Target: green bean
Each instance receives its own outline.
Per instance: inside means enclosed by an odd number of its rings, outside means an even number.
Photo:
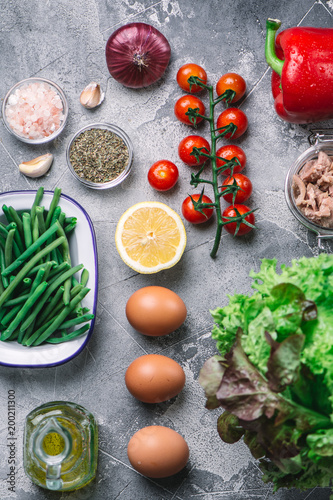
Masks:
[[[78,284],[74,286],[71,290],[71,298],[73,298],[84,286],[79,283]]]
[[[0,234],[5,238],[6,238],[8,234],[8,230],[6,226],[5,225],[1,223],[0,226]]]
[[[45,266],[45,263],[42,263],[36,266],[30,271],[29,270],[28,276],[32,276],[36,274],[40,268]],[[54,261],[48,261],[52,263],[52,267],[53,269],[56,265],[56,262]]]
[[[50,225],[54,224],[59,219],[61,212],[61,208],[62,207],[58,206],[56,207],[55,207],[51,220]]]
[[[55,337],[48,338],[45,342],[55,344],[72,340],[77,337],[83,335],[88,329],[89,331],[90,325],[89,324],[85,325],[71,333],[66,335],[59,338]]]
[[[20,337],[20,343],[23,345],[25,345],[26,340],[31,336],[34,330],[34,322],[32,322],[29,327],[28,327],[24,333],[24,334],[23,338],[21,333]]]
[[[60,252],[59,248],[56,249],[57,255],[57,256],[59,264],[64,262],[63,256],[61,250]]]
[[[0,226],[0,234],[1,238],[5,238],[6,240],[8,233],[8,229],[2,223]],[[13,245],[13,249],[16,259],[21,253],[21,252],[18,247],[16,242],[14,240]],[[2,241],[3,240],[0,240],[0,244]],[[11,226],[10,229],[12,228]]]
[[[61,212],[58,219],[60,224],[61,224],[62,228],[64,225],[65,218],[66,216],[64,212]]]
[[[20,254],[24,251],[24,247],[23,243],[21,239],[18,231],[16,231],[14,237],[15,242],[20,253]],[[12,229],[17,228],[17,224],[14,222],[10,222],[6,227],[7,231],[9,231]]]
[[[54,291],[58,289],[58,288],[66,279],[79,270],[82,269],[83,265],[79,265],[75,267],[70,269],[58,277],[54,282],[50,283],[49,282],[49,287],[48,289],[39,302],[36,306],[37,312],[34,317],[39,313],[48,299],[52,294]],[[44,310],[39,318],[38,316],[37,323],[37,327],[43,320],[45,315],[44,314]],[[34,314],[34,310],[33,313],[31,314]],[[1,300],[1,295],[0,298]]]
[[[8,325],[20,310],[21,309],[21,305],[17,305],[14,307],[9,311],[5,315],[2,319],[1,324],[5,327]]]
[[[45,278],[44,281],[46,281],[45,275],[46,273],[46,264],[45,266],[40,268],[32,284],[30,294],[29,292],[28,298],[31,296],[36,289],[42,282],[43,278]],[[25,330],[27,329],[30,324],[34,321],[35,317],[36,316],[33,316],[28,323],[24,329]],[[32,312],[28,317],[32,316]],[[22,328],[22,326],[20,330],[21,332]],[[7,303],[3,304],[6,305],[6,304]]]
[[[74,220],[76,221],[77,220],[76,217],[68,216],[70,217],[66,217],[65,220],[65,224],[71,224],[73,221]]]
[[[80,282],[84,287],[88,283],[89,277],[89,272],[88,270],[84,268],[82,271],[80,281]]]
[[[35,218],[36,208],[38,206],[39,206],[44,194],[44,189],[45,188],[41,187],[37,190],[34,201],[32,205],[30,213],[31,217],[31,222],[32,224]]]
[[[54,277],[54,276],[67,270],[70,269],[71,266],[66,262],[67,263],[62,263],[56,266],[53,266],[53,268],[50,272],[49,276],[49,280]]]
[[[34,291],[39,285],[43,280],[46,281],[46,279],[44,279],[45,271],[45,267],[41,267],[43,268],[40,268],[32,284],[30,293],[31,295]]]
[[[48,286],[48,282],[42,282],[29,297],[24,304],[16,316],[12,321],[5,331],[1,335],[1,340],[5,340],[10,337],[10,336],[19,325],[25,317],[31,308],[46,289]]]
[[[75,277],[74,275],[72,278],[72,286],[76,286],[76,285],[80,284],[76,278]]]
[[[46,227],[44,219],[44,213],[43,215],[44,209],[44,207],[37,206],[36,209],[36,214],[38,222],[39,232],[41,234],[42,234],[46,231]]]
[[[8,223],[14,222],[11,216],[8,208],[7,205],[3,204],[2,207],[3,212],[6,217],[7,221],[8,221]]]
[[[27,248],[31,246],[32,242],[31,222],[31,218],[29,213],[25,212],[22,214],[22,218],[24,237],[25,247]]]
[[[17,340],[19,335],[19,329],[17,328],[10,336],[10,337],[4,340],[6,342]]]
[[[3,308],[0,310],[0,324],[1,324],[2,319],[5,315],[7,311]]]
[[[49,227],[51,223],[52,217],[55,209],[58,205],[59,199],[60,201],[61,189],[59,188],[55,188],[54,192],[46,219],[46,227]]]
[[[48,281],[49,274],[52,268],[52,261],[48,261],[46,262],[45,263],[45,269],[44,280],[47,281]]]
[[[57,265],[61,264],[59,262],[58,254],[56,250],[58,249],[53,249],[51,253],[51,257],[53,261],[54,260],[57,264]],[[50,238],[51,242],[53,239],[54,238]]]
[[[74,272],[74,274],[79,270],[83,268],[83,264],[81,264],[72,268],[68,265],[66,267],[64,266],[60,272],[56,274],[54,274],[51,278],[49,275],[49,284],[52,284],[52,286],[54,282],[57,282],[59,284],[63,283],[61,279],[59,283],[58,282],[59,278],[64,275],[65,275],[66,272],[66,277],[72,276]],[[62,266],[60,263],[59,268]],[[77,269],[74,271],[73,270],[73,269]]]
[[[49,316],[42,317],[47,321],[51,318],[53,318],[58,315],[61,310],[62,310],[64,306],[63,299],[62,301],[58,303],[58,305],[47,315]],[[72,288],[71,292],[70,299],[72,299],[83,289],[82,285],[77,285],[76,287]],[[44,312],[45,311],[43,311],[42,316]]]
[[[76,219],[75,221],[65,226],[64,225],[64,230],[66,234],[66,235],[70,234],[75,228],[77,224],[77,223]]]
[[[46,242],[47,239],[57,231],[58,227],[58,223],[56,223],[52,226],[44,233],[27,249],[21,254],[20,258],[16,259],[11,265],[4,270],[4,275],[6,276],[16,269],[36,251],[42,244]]]
[[[3,285],[3,287],[6,289],[8,287],[9,283],[9,281],[7,277],[3,275],[3,272],[6,266],[5,263],[5,253],[2,247],[0,247],[0,262],[1,278]]]
[[[31,278],[30,278],[27,277],[22,280],[22,289],[26,289],[30,287],[32,282]],[[12,275],[11,278],[15,279],[14,275],[13,277]]]
[[[29,248],[31,248],[33,244],[37,241],[40,235],[39,234],[39,228],[37,216],[35,216],[33,221],[32,222],[32,239],[33,243],[32,244]]]
[[[21,218],[18,214],[16,210],[11,206],[10,207],[9,205],[8,210],[12,219],[16,224],[21,238],[22,240],[24,239],[23,228],[23,223]]]
[[[3,305],[3,310],[6,307],[11,307],[15,305],[21,304],[26,301],[26,299],[30,296],[30,292],[25,294],[19,295],[19,296],[9,300]]]
[[[43,318],[47,318],[50,313],[56,308],[57,304],[61,301],[62,304],[62,298],[64,290],[64,286],[60,286],[53,297],[49,303],[43,311]],[[32,320],[36,319],[37,316],[40,310],[38,306],[25,321],[22,325],[20,329],[24,330],[28,327]]]
[[[63,241],[63,237],[57,239],[48,245],[33,256],[17,274],[14,281],[8,285],[4,292],[0,296],[0,308],[9,297],[31,269],[46,255],[55,247],[61,245]]]
[[[68,262],[71,266],[71,260],[68,241],[64,231],[63,227],[59,225],[57,229],[57,233],[58,237],[64,236],[65,240],[61,247],[62,249],[62,255],[64,262]],[[70,276],[65,282],[64,285],[64,289],[65,287],[63,298],[65,306],[66,305],[68,305],[70,301],[71,279]]]
[[[16,229],[13,229],[9,230],[5,245],[5,264],[7,268],[12,262],[13,260],[13,242]]]
[[[51,336],[64,321],[68,315],[75,307],[87,294],[90,291],[89,288],[83,288],[77,296],[70,301],[69,305],[65,306],[61,313],[57,317],[47,329],[43,331],[41,335],[36,336],[36,333],[31,336],[28,340],[26,345],[32,345],[36,346],[42,343]]]
[[[66,330],[78,324],[86,322],[91,320],[95,317],[94,316],[93,314],[84,314],[86,315],[79,316],[64,322],[64,323],[61,324],[59,328],[61,329],[65,329]]]

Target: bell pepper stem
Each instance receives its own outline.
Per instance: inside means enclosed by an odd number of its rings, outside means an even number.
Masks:
[[[277,31],[281,25],[281,21],[274,19],[269,18],[266,22],[266,28],[267,32],[266,35],[265,50],[265,54],[266,60],[269,66],[277,73],[281,76],[283,67],[284,61],[283,61],[277,57],[275,49],[275,35]]]

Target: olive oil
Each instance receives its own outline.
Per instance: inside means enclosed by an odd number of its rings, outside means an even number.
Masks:
[[[59,401],[44,404],[32,411],[26,418],[24,437],[24,468],[26,473],[34,483],[42,487],[53,490],[66,491],[74,490],[84,487],[95,477],[97,465],[97,455],[98,447],[97,424],[92,414],[82,407],[74,403]]]

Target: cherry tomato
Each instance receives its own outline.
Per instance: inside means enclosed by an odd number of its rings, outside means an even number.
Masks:
[[[178,153],[181,160],[185,163],[190,166],[201,166],[207,159],[205,156],[199,155],[199,162],[194,155],[191,155],[194,147],[199,148],[203,148],[207,149],[204,152],[208,154],[210,153],[210,145],[208,141],[204,138],[198,135],[191,135],[184,138],[179,144],[178,149]]]
[[[236,132],[232,135],[230,131],[223,136],[226,138],[230,138],[235,139],[241,136],[247,129],[248,125],[248,121],[247,117],[243,111],[237,108],[228,108],[222,112],[219,116],[217,120],[217,128],[225,127],[232,123],[237,127]]]
[[[179,120],[183,123],[190,125],[194,125],[193,121],[191,121],[190,117],[186,114],[189,108],[196,109],[199,114],[204,115],[205,113],[205,107],[203,102],[198,97],[191,95],[185,95],[178,99],[176,103],[174,108],[174,112],[178,120]],[[195,124],[199,123],[204,119],[201,117],[195,117]]]
[[[214,209],[212,208],[204,208],[202,213],[194,209],[193,203],[189,195],[183,202],[182,207],[182,213],[185,219],[193,224],[199,224],[205,222],[210,219],[213,213]],[[212,203],[212,200],[207,196],[203,194],[202,199],[202,203]],[[200,194],[193,194],[192,197],[194,201],[198,201]]]
[[[234,193],[228,193],[222,196],[228,203],[232,203],[241,204],[245,202],[250,196],[252,192],[252,183],[248,177],[240,173],[235,173],[234,175],[225,179],[222,185],[221,192],[223,192],[226,188],[226,186],[233,185],[235,181],[237,185],[240,189],[236,193],[235,199],[233,201]]]
[[[190,90],[190,85],[187,80],[192,76],[199,77],[205,85],[207,82],[207,75],[205,70],[200,66],[193,63],[189,63],[184,65],[178,70],[177,75],[177,82],[180,87],[187,92],[196,93],[204,89],[198,85],[192,85]]]
[[[239,161],[241,165],[235,165],[233,169],[233,173],[237,173],[243,170],[246,164],[246,157],[245,153],[239,146],[235,145],[225,145],[218,149],[215,156],[221,157],[229,161],[236,157]],[[223,166],[227,162],[217,159],[216,163],[218,168]],[[221,174],[230,176],[231,172],[230,168],[220,172]]]
[[[234,103],[238,101],[242,98],[245,93],[246,89],[246,83],[242,76],[236,73],[226,73],[221,77],[217,83],[216,88],[217,95],[220,96],[226,92],[226,97],[224,100],[228,103]],[[232,99],[229,98],[233,95]],[[232,93],[235,92],[235,94]]]
[[[177,166],[169,160],[159,160],[153,164],[150,168],[148,172],[148,179],[149,183],[152,187],[158,191],[166,191],[170,189],[175,185],[177,181],[179,176],[179,172]]]
[[[222,218],[223,222],[227,221],[229,217],[237,217],[236,208],[240,215],[246,214],[244,213],[250,212],[250,208],[245,205],[241,204],[236,204],[228,207],[224,210],[222,214]],[[242,222],[241,222],[238,230],[237,235],[243,235],[251,231],[252,229],[251,227]],[[237,222],[231,222],[223,226],[230,234],[235,234],[237,227]],[[255,221],[255,217],[253,212],[244,218],[245,220],[254,226]]]

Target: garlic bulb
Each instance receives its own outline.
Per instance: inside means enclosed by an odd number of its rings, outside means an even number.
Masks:
[[[90,82],[84,89],[81,93],[80,98],[80,102],[85,108],[90,109],[94,108],[100,105],[104,98],[104,93],[102,92],[99,84],[95,82]]]
[[[25,175],[29,177],[39,177],[45,174],[50,168],[53,161],[53,156],[51,153],[47,153],[32,160],[19,164],[19,170]]]

